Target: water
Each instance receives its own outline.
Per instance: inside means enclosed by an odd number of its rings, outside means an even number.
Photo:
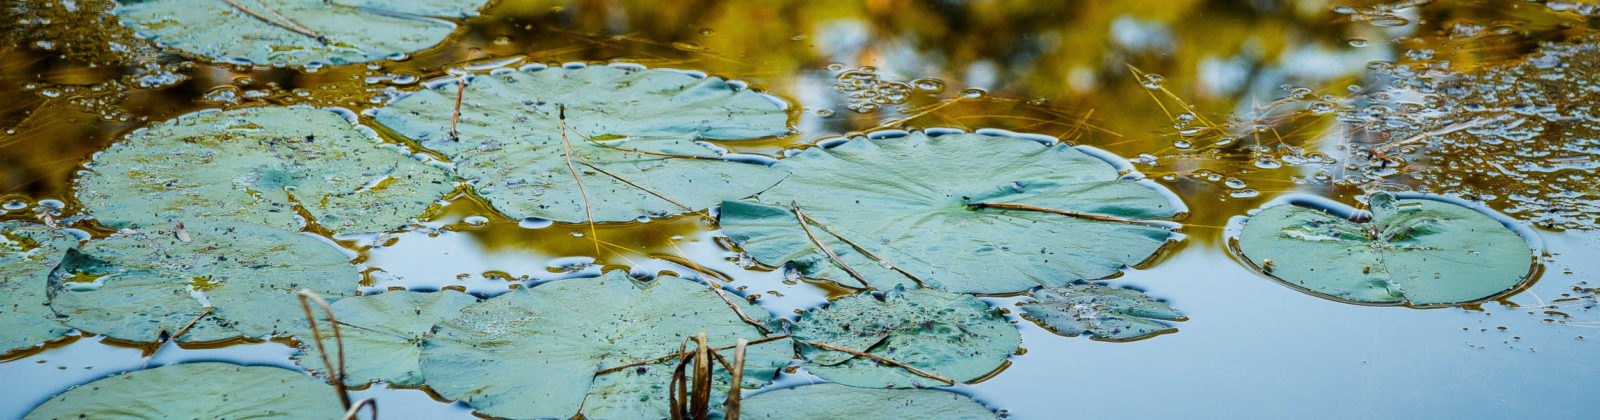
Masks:
[[[0,107],[0,219],[60,222],[101,238],[111,232],[79,217],[70,182],[82,163],[130,129],[202,109],[297,104],[348,108],[370,127],[365,111],[420,85],[515,67],[614,65],[671,68],[737,80],[790,102],[795,135],[715,144],[752,162],[850,133],[985,132],[1086,146],[1130,159],[1125,172],[1142,174],[1174,191],[1189,208],[1181,241],[1152,262],[1107,281],[1165,299],[1187,316],[1177,332],[1125,344],[1054,335],[1016,316],[1015,297],[985,297],[1019,325],[1026,351],[992,379],[957,389],[1016,419],[1094,416],[1125,418],[1481,417],[1584,418],[1588,390],[1600,388],[1600,368],[1593,367],[1600,317],[1592,312],[1600,234],[1595,232],[1594,115],[1594,47],[1540,45],[1592,36],[1592,8],[1569,2],[1192,2],[1103,5],[1080,2],[740,2],[690,10],[667,3],[618,6],[588,2],[501,2],[483,16],[455,22],[463,29],[442,46],[369,64],[322,67],[313,72],[206,63],[163,52],[117,28],[101,1],[23,1],[0,8],[0,95],[10,99]],[[1307,295],[1246,269],[1224,250],[1227,220],[1292,191],[1348,203],[1373,190],[1427,191],[1482,200],[1531,227],[1544,245],[1540,277],[1524,292],[1469,308],[1418,309],[1345,305]],[[383,234],[334,239],[365,267],[363,290],[456,288],[486,297],[519,285],[596,275],[603,269],[677,273],[711,282],[787,318],[844,293],[741,258],[710,224],[692,215],[599,227],[600,237],[619,246],[594,253],[587,226],[505,218],[469,194],[456,194],[412,227]],[[209,349],[162,348],[154,358],[89,336],[0,364],[0,419],[14,417],[71,386],[119,371],[186,361],[215,360],[293,367],[291,347],[274,341]],[[435,401],[424,392],[376,386],[357,395],[379,397],[385,418],[469,418],[465,406]],[[1446,139],[1431,146],[1406,145],[1380,157],[1368,151],[1421,132]],[[816,379],[802,371],[781,379],[792,384]]]

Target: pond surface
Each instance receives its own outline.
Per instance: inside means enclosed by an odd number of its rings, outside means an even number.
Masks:
[[[1443,418],[1587,418],[1589,392],[1600,387],[1595,278],[1600,275],[1599,129],[1600,40],[1594,27],[1600,8],[1578,2],[1489,1],[1099,2],[772,1],[640,4],[501,0],[460,25],[444,44],[396,59],[308,70],[216,64],[155,47],[120,28],[101,1],[23,1],[0,7],[0,98],[0,202],[8,203],[0,220],[50,221],[102,238],[116,231],[81,215],[72,193],[74,175],[94,155],[138,127],[205,109],[298,104],[349,109],[373,126],[370,110],[423,83],[529,64],[618,63],[693,70],[737,80],[791,102],[792,135],[717,144],[738,153],[773,156],[842,135],[940,127],[1042,134],[1125,157],[1133,170],[1172,190],[1186,207],[1177,237],[1150,260],[1102,282],[1162,299],[1186,316],[1175,332],[1127,343],[1057,335],[1018,315],[1023,296],[983,296],[1021,330],[1023,348],[987,380],[952,387],[1007,417],[1029,419],[1075,416],[1125,418]],[[716,225],[691,215],[591,226],[511,219],[463,186],[407,228],[380,234],[337,235],[306,229],[342,246],[364,269],[358,291],[457,289],[482,296],[558,279],[598,276],[605,269],[709,275],[779,317],[790,317],[853,291],[795,278],[783,269],[749,264]],[[1433,308],[1359,305],[1326,299],[1280,283],[1245,264],[1229,237],[1250,211],[1295,197],[1319,197],[1354,206],[1376,191],[1407,191],[1481,202],[1523,235],[1536,252],[1533,279],[1512,292],[1479,303]],[[187,361],[225,361],[300,369],[283,339],[140,348],[95,337],[73,338],[7,355],[0,364],[0,418],[18,418],[56,393],[110,374]],[[356,394],[377,397],[385,418],[473,418],[466,404],[437,401],[426,392],[378,385]],[[802,371],[783,374],[770,389],[821,380]],[[601,251],[585,234],[613,243]]]

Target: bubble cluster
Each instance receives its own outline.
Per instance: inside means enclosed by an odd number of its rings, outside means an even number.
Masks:
[[[858,113],[871,113],[886,105],[896,105],[906,103],[914,92],[938,93],[945,89],[944,82],[934,79],[920,79],[909,82],[894,81],[883,78],[873,66],[863,66],[853,70],[843,71],[835,78],[834,90],[846,95],[848,100],[847,108]],[[843,66],[833,65],[828,69],[836,71],[843,70]]]

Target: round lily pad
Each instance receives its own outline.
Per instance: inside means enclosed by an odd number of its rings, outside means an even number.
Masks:
[[[806,277],[829,280],[851,287],[863,286],[816,246],[817,241],[828,247],[844,263],[882,291],[900,285],[916,288],[916,279],[932,288],[965,293],[1014,293],[1040,286],[1060,286],[1079,279],[1103,278],[1147,259],[1171,237],[1168,229],[1139,220],[1172,217],[1178,210],[1157,185],[1123,178],[1111,164],[1065,144],[1042,144],[1033,140],[972,134],[954,134],[931,137],[919,132],[902,138],[876,139],[857,137],[833,148],[815,147],[773,165],[792,174],[757,197],[757,202],[729,201],[721,207],[721,226],[731,239],[756,260],[769,265],[795,264]],[[797,205],[812,221],[803,229],[793,208]]]
[[[998,369],[1020,346],[1020,333],[997,310],[971,296],[926,289],[901,289],[886,292],[881,301],[869,294],[854,295],[830,303],[827,307],[806,312],[796,322],[792,334],[796,340],[817,342],[878,356],[956,381],[966,382],[982,378]],[[800,355],[808,360],[807,369],[821,378],[847,385],[878,388],[943,386],[949,384],[870,358],[802,343]]]
[[[733,346],[739,338],[755,341],[764,335],[742,319],[707,285],[666,275],[644,282],[629,277],[624,270],[614,270],[598,278],[562,280],[513,291],[464,308],[458,318],[441,323],[422,346],[421,367],[426,384],[444,398],[464,401],[487,416],[514,418],[569,418],[581,413],[586,418],[654,419],[668,417],[667,389],[676,360],[664,360],[600,374],[606,369],[676,354],[686,338],[705,332],[712,347]],[[749,346],[742,384],[751,388],[763,384],[794,357],[792,343],[785,339]],[[742,311],[757,322],[766,323],[772,318],[766,311],[746,301],[735,299]],[[715,399],[719,401],[732,378],[717,366]],[[733,360],[733,349],[718,351],[726,359]]]
[[[435,201],[454,188],[452,179],[444,171],[412,158],[390,146],[379,145],[336,112],[301,107],[261,107],[185,115],[135,132],[98,155],[87,173],[76,180],[76,196],[102,224],[113,227],[142,227],[203,220],[213,223],[261,224],[299,231],[301,210],[323,228],[339,233],[380,232],[400,227],[422,214]]]
[[[120,1],[114,11],[122,24],[134,30],[139,36],[162,45],[212,60],[257,65],[277,65],[300,66],[311,64],[337,65],[373,61],[426,49],[438,44],[455,30],[455,24],[438,18],[474,17],[487,0],[229,0],[207,1],[175,0]]]
[[[137,418],[163,419],[340,419],[345,411],[333,387],[305,374],[281,368],[264,366],[246,366],[217,362],[202,362],[171,365],[110,376],[71,389],[50,399],[25,416],[24,420]]]
[[[68,250],[78,245],[79,239],[61,230],[38,224],[21,222],[0,222],[0,325],[4,325],[5,334],[0,334],[0,355],[15,349],[32,346],[58,338],[71,330],[59,320],[47,305],[47,278]]]
[[[352,292],[360,278],[356,269],[341,252],[321,240],[305,235],[257,225],[186,225],[184,235],[156,230],[116,234],[69,252],[49,280],[50,306],[71,327],[121,340],[149,343],[177,333],[193,321],[193,326],[174,339],[181,342],[214,341],[242,336],[255,337],[287,333],[294,324],[306,322],[295,293],[306,288],[332,300]]]
[[[347,297],[329,305],[340,323],[340,334],[344,348],[346,384],[357,387],[377,380],[402,386],[420,386],[423,382],[419,362],[422,341],[430,335],[434,324],[460,316],[460,309],[478,301],[474,296],[452,290],[444,290],[437,292],[388,291],[375,295]],[[306,353],[297,357],[298,362],[309,370],[327,372],[308,328],[295,334]],[[319,328],[330,350],[334,340],[328,319],[319,315]],[[334,355],[330,354],[330,360],[339,363]]]
[[[1021,305],[1024,317],[1057,334],[1073,336],[1087,334],[1096,339],[1115,341],[1137,340],[1158,334],[1176,331],[1174,327],[1156,320],[1183,320],[1183,316],[1165,303],[1154,299],[1136,290],[1116,288],[1095,284],[1074,284],[1062,287],[1041,289],[1031,293],[1032,300]]]
[[[622,69],[605,66],[534,69],[473,77],[463,90],[456,84],[444,84],[398,99],[377,111],[375,121],[450,158],[458,175],[469,180],[497,210],[513,218],[535,218],[580,223],[590,219],[585,205],[596,221],[631,221],[641,217],[663,217],[707,208],[723,200],[742,198],[771,186],[786,174],[764,166],[718,159],[713,151],[696,143],[695,139],[732,140],[788,134],[786,104],[772,96],[732,86],[726,80],[714,77],[698,78],[675,71]],[[454,138],[451,121],[459,91],[461,105]],[[568,128],[563,139],[562,116]],[[580,183],[571,175],[574,168],[579,174]]]
[[[740,401],[740,417],[754,419],[815,419],[826,418],[849,419],[900,418],[974,419],[993,419],[997,417],[988,408],[966,396],[952,392],[920,389],[876,389],[858,388],[835,384],[818,384],[765,392]]]
[[[1352,302],[1374,304],[1446,305],[1480,301],[1516,288],[1530,277],[1534,256],[1526,241],[1499,221],[1472,208],[1437,200],[1397,198],[1387,193],[1375,193],[1369,198],[1372,220],[1358,223],[1319,209],[1286,204],[1267,207],[1245,221],[1238,238],[1239,251],[1255,268],[1286,283],[1323,297]]]

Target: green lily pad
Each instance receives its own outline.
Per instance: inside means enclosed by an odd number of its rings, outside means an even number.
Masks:
[[[61,260],[66,251],[78,245],[79,239],[63,231],[34,223],[14,222],[0,222],[0,325],[6,333],[0,335],[0,355],[15,349],[32,346],[58,338],[71,330],[58,319],[48,306],[46,287],[49,274]]]
[[[375,121],[449,157],[459,175],[469,180],[495,209],[513,218],[536,218],[567,222],[586,222],[584,191],[595,221],[631,221],[641,217],[662,217],[684,213],[707,208],[723,200],[743,198],[771,186],[783,177],[785,172],[758,165],[716,159],[713,151],[694,142],[699,139],[732,140],[788,134],[786,105],[772,96],[730,86],[726,80],[712,77],[702,79],[667,70],[629,70],[600,65],[574,69],[556,68],[477,76],[462,90],[457,140],[451,138],[451,120],[459,86],[446,84],[405,96],[378,110]],[[567,129],[565,144],[560,127],[563,106]],[[701,157],[687,158],[647,154],[639,151]],[[568,164],[579,171],[582,189],[574,178]]]
[[[171,231],[117,234],[70,251],[49,280],[50,305],[57,314],[65,317],[67,326],[125,341],[148,342],[176,333],[192,321],[194,325],[174,339],[181,342],[205,342],[245,336],[256,337],[286,333],[296,323],[304,323],[304,314],[295,295],[299,289],[309,289],[332,301],[354,290],[359,277],[355,267],[337,249],[318,239],[269,227],[250,225],[225,226],[186,225],[187,243]]]
[[[712,347],[731,346],[740,338],[755,340],[763,338],[761,331],[743,322],[708,285],[665,275],[649,281],[637,281],[618,269],[598,278],[561,280],[526,289],[520,288],[464,309],[458,318],[441,323],[422,346],[421,367],[426,384],[444,398],[464,401],[487,416],[515,418],[570,418],[580,413],[589,418],[667,418],[667,388],[676,360],[663,361],[597,375],[602,370],[677,353],[684,339],[705,331]],[[742,385],[751,388],[763,384],[794,357],[792,343],[785,339],[749,346]],[[767,323],[772,317],[764,310],[743,300],[734,299],[744,313],[757,322]],[[728,387],[731,380],[718,366],[716,379],[719,390]],[[731,362],[733,349],[718,352]]]
[[[1327,298],[1362,303],[1428,305],[1458,304],[1482,300],[1519,287],[1530,275],[1534,256],[1524,239],[1499,221],[1476,210],[1451,203],[1421,199],[1398,199],[1387,193],[1374,193],[1369,200],[1373,215],[1370,222],[1353,222],[1322,210],[1292,205],[1278,205],[1264,209],[1244,222],[1238,238],[1238,249],[1253,266],[1285,283]]]
[[[911,366],[952,380],[966,382],[984,377],[999,368],[1020,346],[1020,333],[995,309],[975,297],[925,289],[902,289],[886,292],[882,301],[868,294],[851,296],[832,302],[825,308],[809,311],[801,315],[792,332],[795,339],[820,343],[867,353]],[[825,348],[801,344],[801,356],[808,360],[807,369],[821,378],[847,385],[878,388],[942,386],[946,383],[868,358]]]
[[[856,249],[862,247],[933,288],[962,293],[1014,293],[1040,286],[1060,286],[1079,279],[1103,278],[1147,259],[1171,237],[1167,228],[1141,223],[1126,223],[1035,211],[976,206],[1010,204],[1126,219],[1170,218],[1178,211],[1157,186],[1122,178],[1111,164],[1065,144],[1044,145],[1032,140],[971,134],[956,134],[931,137],[919,132],[898,140],[857,137],[833,148],[815,147],[773,165],[793,174],[757,197],[759,203],[725,202],[721,209],[721,226],[731,239],[756,260],[769,265],[795,264],[806,277],[829,280],[851,287],[862,286],[817,248],[801,227],[790,206],[795,204],[819,224],[809,226],[814,236],[881,291],[897,286],[916,287],[915,281]]]
[[[76,179],[76,196],[102,224],[113,227],[145,227],[203,220],[216,224],[260,224],[299,231],[298,210],[303,210],[322,227],[337,233],[379,232],[394,229],[423,214],[434,201],[453,189],[453,180],[443,171],[374,142],[336,112],[297,107],[265,107],[190,114],[137,131],[97,156],[88,173]]]
[[[1134,340],[1177,330],[1173,327],[1155,320],[1182,320],[1183,316],[1164,302],[1158,301],[1136,290],[1116,288],[1095,284],[1075,284],[1062,287],[1040,289],[1032,293],[1033,300],[1022,304],[1024,317],[1057,334],[1074,336],[1088,334],[1097,339],[1120,341]]]
[[[818,384],[765,392],[740,401],[740,417],[755,419],[817,419],[826,418],[849,419],[916,418],[962,419],[995,419],[995,414],[983,405],[966,396],[952,392],[920,389],[876,389],[858,388],[835,384]]]
[[[388,291],[376,295],[347,297],[329,305],[341,324],[340,333],[346,356],[345,364],[346,384],[357,387],[377,380],[402,386],[420,386],[423,382],[419,363],[422,341],[431,335],[434,324],[458,317],[461,309],[478,301],[472,296],[452,289],[435,292]],[[327,372],[308,328],[295,334],[302,343],[306,353],[297,357],[297,361],[309,370]],[[319,326],[325,345],[333,346],[332,328],[327,325],[328,319],[319,316]],[[337,364],[334,354],[329,357]]]
[[[114,10],[121,23],[135,31],[139,36],[162,45],[213,60],[248,64],[301,66],[311,64],[337,65],[373,61],[430,48],[440,43],[455,30],[455,24],[438,18],[474,17],[487,0],[248,0],[216,1],[164,0],[130,1],[123,0]]]
[[[23,420],[135,418],[168,419],[340,419],[345,411],[333,388],[310,376],[290,370],[265,366],[246,366],[217,362],[202,362],[171,365],[110,376],[71,389],[50,399],[26,415]]]

